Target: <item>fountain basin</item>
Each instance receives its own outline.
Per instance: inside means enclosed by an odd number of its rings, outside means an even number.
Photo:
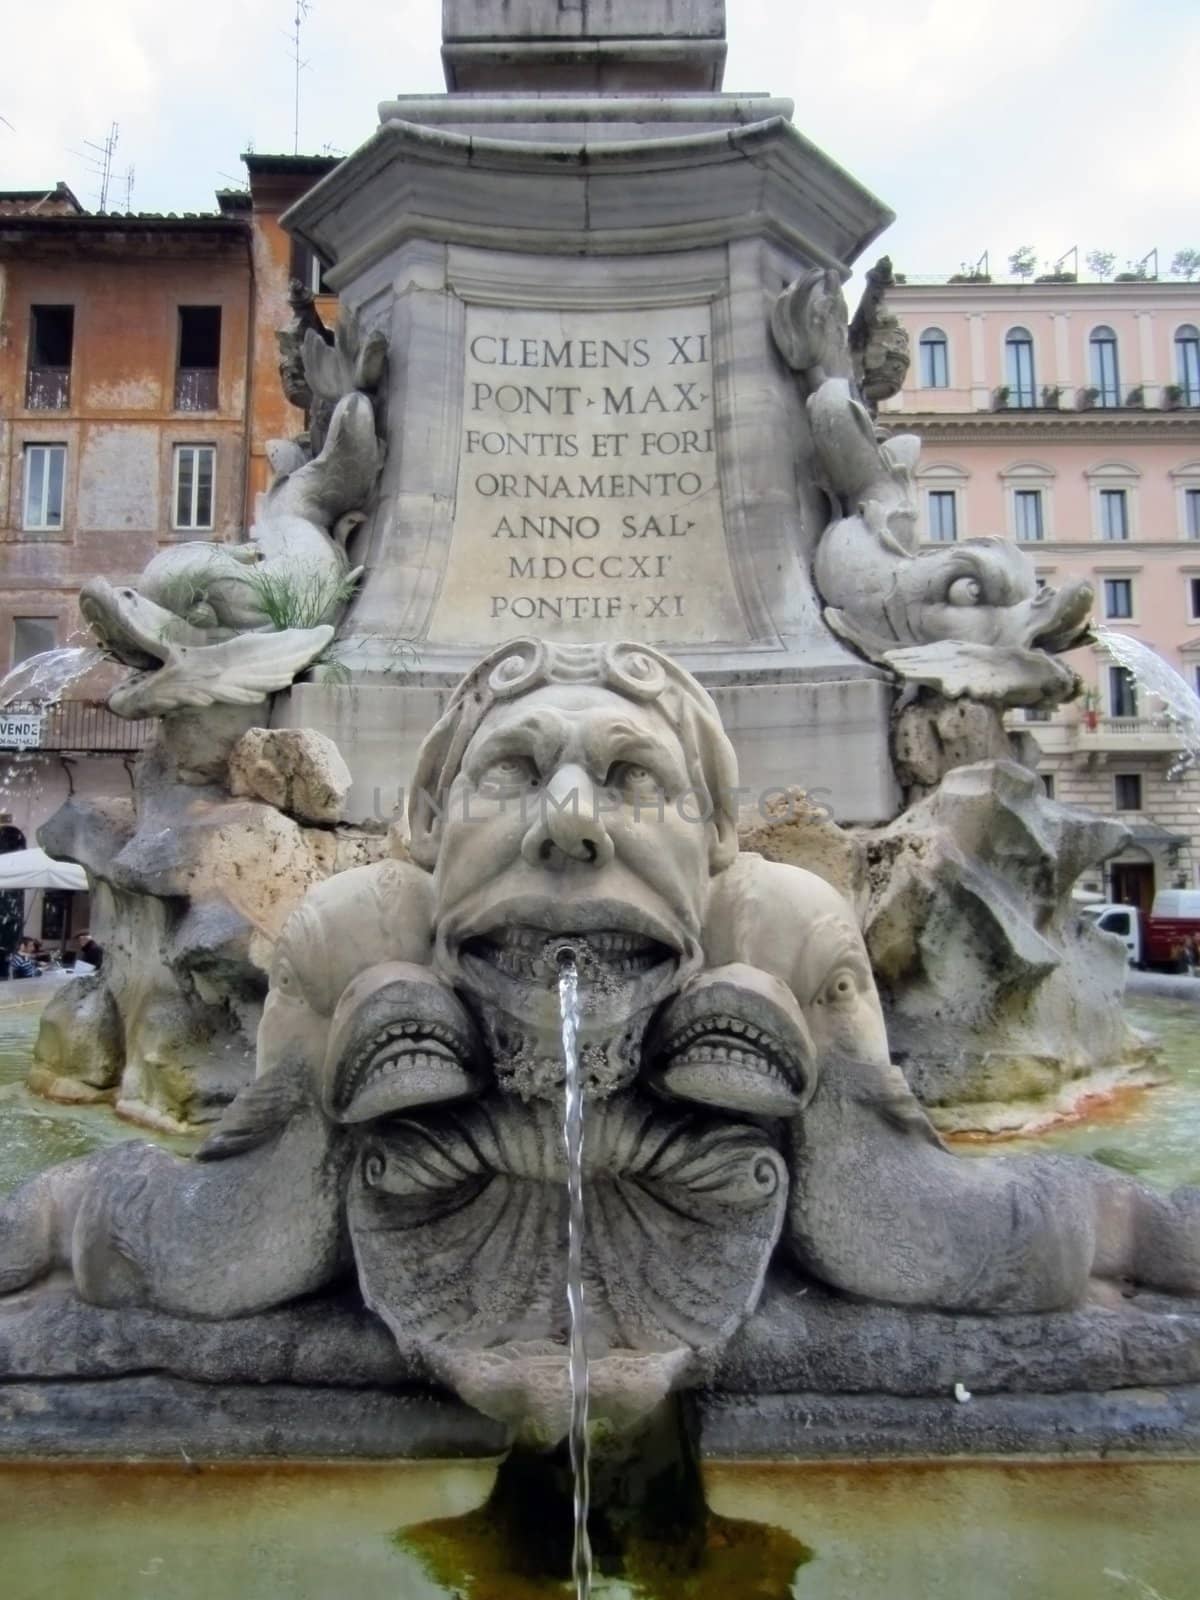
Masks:
[[[422,1554],[429,1540],[405,1542],[404,1531],[432,1519],[464,1516],[482,1505],[495,1478],[495,1461],[218,1464],[182,1460],[167,1463],[35,1464],[0,1468],[0,1522],[5,1538],[6,1590],[16,1600],[152,1594],[169,1600],[202,1600],[214,1594],[253,1595],[265,1600],[326,1600],[351,1591],[363,1600],[532,1600],[563,1593],[484,1566],[489,1551],[477,1541],[469,1549],[473,1572],[451,1585],[434,1579]],[[1004,1600],[1016,1593],[1052,1595],[1058,1600],[1180,1600],[1192,1592],[1200,1552],[1200,1525],[1194,1517],[1195,1463],[1129,1460],[1114,1462],[707,1463],[703,1472],[710,1505],[726,1517],[752,1520],[762,1549],[775,1542],[768,1526],[783,1529],[810,1551],[783,1588],[747,1590],[775,1600],[853,1600],[884,1593],[899,1600]],[[643,1588],[601,1579],[593,1593],[616,1600],[703,1600],[722,1591],[700,1573],[685,1591],[668,1576]],[[439,1566],[453,1546],[440,1523]],[[745,1549],[738,1552],[744,1583],[749,1576]]]

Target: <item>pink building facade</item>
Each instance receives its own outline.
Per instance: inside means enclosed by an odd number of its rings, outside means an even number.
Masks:
[[[902,284],[889,294],[889,304],[911,336],[913,359],[905,389],[882,408],[881,418],[891,429],[916,431],[924,440],[918,485],[924,535],[931,543],[996,534],[1023,544],[1047,584],[1086,577],[1097,590],[1097,619],[1155,649],[1200,694],[1200,285],[1143,281],[1122,283]],[[1091,887],[1113,898],[1147,905],[1158,888],[1200,885],[1200,771],[1168,777],[1185,743],[1152,700],[1095,648],[1068,657],[1089,688],[1084,699],[1028,726],[1043,751],[1039,769],[1057,799],[1119,816],[1133,830],[1130,843]]]

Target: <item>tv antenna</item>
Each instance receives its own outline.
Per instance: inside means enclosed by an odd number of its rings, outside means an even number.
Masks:
[[[1064,263],[1070,258],[1072,262],[1071,272],[1078,277],[1078,258],[1079,248],[1078,245],[1069,248],[1053,263],[1052,270],[1056,275],[1064,272]]]
[[[93,154],[82,157],[89,163],[91,171],[99,177],[98,209],[101,213],[107,210],[109,185],[112,179],[112,163],[119,137],[119,125],[113,122],[105,139],[101,142],[83,140],[84,146]]]
[[[307,19],[312,8],[312,0],[294,0],[294,13],[292,31],[289,36],[292,48],[292,56],[294,68],[294,111],[293,154],[299,154],[299,132],[301,93],[301,73],[309,63],[301,58],[301,39],[302,25]]]

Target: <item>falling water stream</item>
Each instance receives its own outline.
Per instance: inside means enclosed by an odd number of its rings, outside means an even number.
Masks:
[[[92,646],[66,646],[39,653],[18,664],[0,680],[0,709],[18,702],[47,706],[56,704],[67,688],[105,660],[103,652]]]
[[[1097,642],[1110,658],[1133,676],[1141,690],[1164,706],[1166,715],[1181,737],[1185,748],[1173,765],[1169,776],[1180,776],[1200,760],[1200,698],[1179,672],[1156,651],[1134,638],[1100,627],[1095,630]]]
[[[569,1317],[569,1367],[571,1402],[569,1449],[574,1481],[574,1535],[572,1572],[577,1600],[590,1600],[592,1580],[592,1555],[588,1527],[590,1490],[588,1426],[589,1382],[583,1279],[584,1204],[583,1185],[584,1098],[578,1044],[579,1018],[578,971],[573,950],[565,949],[559,954],[559,996],[565,1069],[564,1139],[567,1164],[568,1222],[567,1288]]]

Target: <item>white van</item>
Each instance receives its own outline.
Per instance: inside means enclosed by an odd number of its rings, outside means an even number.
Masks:
[[[1178,920],[1200,920],[1200,889],[1162,889],[1156,894],[1151,912],[1151,917]]]

